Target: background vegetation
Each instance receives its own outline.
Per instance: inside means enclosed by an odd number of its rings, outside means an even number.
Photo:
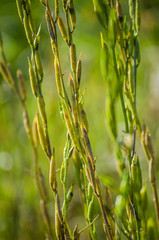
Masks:
[[[39,195],[33,182],[32,173],[33,166],[32,155],[32,149],[29,141],[24,129],[22,118],[22,110],[17,97],[0,76],[0,187],[0,210],[1,214],[0,221],[0,239],[44,239],[43,232],[43,224],[40,210],[39,209]],[[105,83],[101,76],[100,67],[100,55],[101,47],[99,34],[100,34],[101,27],[96,18],[93,8],[92,1],[76,0],[75,5],[77,17],[77,27],[74,33],[74,38],[76,42],[77,54],[82,54],[82,89],[86,88],[85,99],[85,108],[89,123],[91,141],[94,154],[97,158],[97,171],[99,176],[103,174],[113,177],[118,188],[118,176],[116,173],[115,159],[112,142],[109,138],[105,122],[105,102],[106,88]],[[156,159],[159,159],[159,127],[158,123],[159,119],[159,70],[158,66],[159,58],[159,20],[158,16],[159,12],[159,4],[157,0],[148,1],[143,0],[140,2],[141,14],[141,29],[140,33],[141,59],[141,63],[138,70],[137,95],[138,110],[140,119],[149,126],[152,137]],[[38,1],[32,1],[33,7],[33,14],[37,24],[42,23],[41,38],[41,53],[44,70],[43,92],[45,97],[50,137],[56,150],[56,160],[58,165],[61,165],[63,150],[65,142],[66,130],[59,112],[58,99],[54,78],[53,59],[47,27],[45,21],[44,10]],[[32,118],[36,111],[36,106],[33,100],[29,82],[27,55],[30,56],[30,49],[27,42],[22,24],[20,22],[18,15],[15,1],[1,0],[0,9],[0,29],[3,35],[5,52],[14,72],[19,68],[23,71],[29,91],[27,104],[30,110],[30,115]],[[70,219],[69,220],[70,224],[78,221],[80,228],[84,227],[83,218],[79,200],[79,193],[75,191],[75,197],[69,208]],[[152,195],[147,176],[148,171],[147,162],[140,146],[137,143],[138,151],[142,153],[140,158],[143,172],[143,182],[147,185],[150,197]],[[63,65],[67,76],[69,73],[69,55],[60,35],[60,53]],[[40,149],[40,165],[42,165],[47,181],[49,172],[48,163],[44,154]],[[122,132],[123,121],[120,110],[118,116]],[[159,162],[156,161],[156,176],[159,176]],[[69,173],[71,178],[74,179],[73,165]],[[152,199],[149,197],[149,209],[153,208]],[[51,195],[49,204],[51,210],[53,199]],[[86,233],[83,233],[83,239],[87,239]],[[71,212],[76,213],[72,216]],[[52,216],[55,214],[51,211]]]

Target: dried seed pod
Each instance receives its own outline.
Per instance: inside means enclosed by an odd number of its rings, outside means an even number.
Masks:
[[[81,56],[80,56],[78,61],[77,64],[76,77],[76,79],[78,83],[78,90],[80,86],[81,76],[81,70],[82,66],[81,61]]]
[[[32,91],[35,97],[37,97],[37,84],[36,79],[35,72],[29,58],[28,57],[29,68],[29,72],[30,80]]]
[[[59,0],[55,0],[55,14],[56,22],[58,20],[59,14]]]
[[[40,97],[37,97],[37,101],[38,107],[41,117],[42,120],[45,126],[46,122],[47,124],[47,118],[45,109],[45,105],[44,100],[42,96],[38,96]]]
[[[26,100],[27,94],[26,90],[25,83],[22,73],[22,71],[21,70],[17,70],[17,76],[19,84],[20,92],[21,96],[24,101]]]
[[[63,98],[63,93],[62,95],[63,91],[61,79],[60,67],[58,59],[58,57],[59,56],[55,55],[54,65],[55,67],[55,75],[57,88],[59,96]]]
[[[16,1],[18,12],[21,22],[23,22],[23,16],[24,18],[23,14],[22,1],[23,0],[16,0]]]
[[[28,42],[32,48],[33,45],[33,39],[31,30],[29,24],[29,20],[27,15],[25,11],[24,13],[24,15],[23,22],[25,31]]]
[[[56,174],[55,161],[55,157],[53,156],[51,156],[50,164],[49,179],[49,183],[52,190],[55,191],[56,189]]]
[[[67,31],[63,20],[59,15],[58,20],[58,24],[61,34],[63,38],[67,43],[68,40],[67,35]]]
[[[46,138],[44,132],[43,127],[40,121],[39,115],[37,112],[37,126],[40,142],[41,146],[45,153],[47,154],[47,149]]]
[[[71,69],[74,74],[76,71],[76,48],[74,44],[73,43],[70,47],[70,55]]]
[[[35,58],[37,69],[41,79],[40,79],[42,83],[43,77],[43,70],[40,56],[39,50],[38,50],[36,51],[35,52]]]
[[[37,115],[35,115],[33,122],[33,139],[35,146],[36,147],[37,147],[39,143],[39,139],[37,127]]]

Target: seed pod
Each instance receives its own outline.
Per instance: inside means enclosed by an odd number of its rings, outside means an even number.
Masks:
[[[72,27],[72,32],[75,28],[76,24],[76,17],[74,5],[73,0],[68,0],[68,4],[70,16],[70,19]]]
[[[29,72],[30,80],[32,91],[35,97],[37,97],[37,84],[34,70],[31,63],[29,58],[28,57],[29,68]]]
[[[75,175],[78,186],[81,188],[81,184],[80,173],[81,169],[82,165],[81,167],[81,162],[79,154],[75,148],[73,151],[73,159],[75,170]]]
[[[74,133],[72,124],[70,118],[66,112],[65,108],[63,108],[64,116],[68,131],[69,131],[69,135],[70,135],[72,141],[75,148],[77,147],[77,143],[76,138]]]
[[[141,205],[144,212],[147,208],[148,204],[147,190],[147,187],[145,186],[143,186],[140,192],[141,201]]]
[[[154,159],[151,158],[149,161],[149,179],[152,185],[155,181],[155,177],[154,164]]]
[[[92,164],[94,164],[94,159],[90,143],[88,135],[86,130],[83,126],[82,128],[82,132],[83,140],[86,152],[89,157],[90,157]]]
[[[25,11],[24,13],[24,15],[23,22],[25,31],[28,42],[32,48],[33,45],[33,39],[31,30],[29,24],[29,20],[27,15]]]
[[[108,26],[108,35],[109,43],[111,47],[114,47],[116,42],[116,15],[115,10],[113,7],[110,11]]]
[[[30,137],[31,131],[30,124],[27,112],[25,111],[23,111],[23,119],[26,132]]]
[[[55,0],[55,14],[56,22],[58,20],[59,14],[59,0]]]
[[[74,44],[70,46],[70,54],[71,68],[72,72],[75,73],[76,71],[76,48]]]
[[[90,179],[89,179],[93,189],[96,194],[96,182],[95,173],[93,168],[95,167],[93,166],[92,165],[92,164],[89,157],[86,159],[88,160],[89,174]]]
[[[76,78],[76,79],[78,83],[78,90],[80,86],[81,74],[81,67],[82,69],[81,60],[81,56],[80,56],[78,61],[77,64]]]
[[[81,111],[81,116],[82,122],[88,134],[89,127],[87,117],[85,112],[83,108]]]
[[[45,15],[48,29],[50,36],[54,44],[56,43],[56,39],[53,26],[52,25],[50,13],[49,14],[48,8],[46,8]]]
[[[21,22],[23,22],[23,11],[22,4],[22,0],[16,0],[16,1],[18,12]]]
[[[90,202],[92,197],[93,191],[93,189],[90,183],[88,183],[88,202]]]
[[[38,50],[36,51],[35,52],[35,58],[37,69],[41,79],[40,79],[42,83],[43,77],[43,70],[40,56],[39,50]]]
[[[36,31],[35,26],[32,15],[32,11],[31,8],[32,10],[31,6],[31,2],[29,1],[27,1],[28,5],[29,14],[28,15],[30,28],[33,34],[34,32],[34,35]]]
[[[121,195],[119,195],[116,197],[115,204],[115,209],[117,212],[119,217],[122,217],[123,215],[124,210],[125,212],[126,201],[125,197]]]
[[[4,64],[0,61],[0,73],[1,73],[3,78],[8,84],[12,86],[12,83],[10,79],[6,68]]]
[[[61,209],[60,206],[60,201],[58,193],[56,193],[55,201],[55,205],[58,215],[59,219],[62,224],[63,220]]]
[[[49,183],[52,190],[55,191],[56,189],[56,174],[55,161],[55,157],[53,156],[51,156],[50,164],[49,179]]]
[[[47,149],[46,138],[44,132],[43,127],[40,121],[39,115],[37,112],[37,126],[40,142],[41,146],[45,153],[47,154]]]
[[[46,115],[45,106],[44,100],[42,96],[38,96],[40,97],[37,97],[37,101],[38,107],[41,117],[42,120],[44,125],[47,123],[47,119]]]
[[[92,198],[91,202],[90,202],[88,207],[87,218],[90,223],[93,219],[94,209],[94,196],[93,194]]]
[[[148,152],[149,158],[154,158],[154,153],[152,145],[151,136],[148,128],[146,127],[145,131],[145,135],[144,139],[146,147]]]
[[[19,84],[20,91],[22,99],[25,101],[27,96],[26,87],[25,86],[25,82],[23,77],[22,72],[21,70],[17,70],[17,76]]]
[[[55,69],[55,75],[57,88],[59,96],[63,98],[62,96],[63,94],[62,95],[63,91],[61,79],[60,68],[59,64],[58,57],[59,56],[55,55],[54,65]]]
[[[37,128],[37,116],[35,115],[33,122],[33,140],[36,148],[38,146],[39,142],[39,138]]]
[[[67,35],[67,31],[63,20],[59,15],[58,20],[58,24],[61,34],[63,38],[67,43],[68,40]]]
[[[135,13],[135,23],[136,31],[136,35],[138,35],[140,28],[140,17],[139,8],[139,4],[138,0],[136,0]]]
[[[73,196],[73,185],[71,185],[70,189],[69,189],[66,197],[66,201],[67,207],[70,202]]]
[[[63,185],[64,184],[65,184],[66,177],[65,174],[65,167],[66,167],[64,163],[64,161],[61,166],[60,173],[60,179]]]
[[[116,9],[118,18],[120,23],[123,23],[124,18],[123,17],[122,8],[120,3],[119,0],[117,0],[116,5]]]
[[[134,8],[134,0],[129,0],[129,11],[130,17],[132,21],[133,23],[134,21],[134,11],[135,13]]]
[[[56,235],[58,240],[64,239],[63,227],[62,226],[61,222],[60,222],[57,210],[55,212],[55,227]]]
[[[107,186],[106,188],[106,196],[105,194],[106,198],[106,205],[111,214],[113,214],[114,209],[113,206],[111,195],[109,190]]]

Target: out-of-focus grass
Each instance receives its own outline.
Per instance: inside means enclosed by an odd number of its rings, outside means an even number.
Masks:
[[[32,150],[24,129],[22,119],[22,110],[17,98],[13,91],[0,79],[0,191],[1,195],[0,200],[0,210],[1,214],[0,223],[0,239],[43,239],[43,227],[41,217],[39,210],[39,200],[32,175],[33,164],[32,157]],[[77,50],[77,55],[82,54],[82,88],[86,90],[84,97],[85,101],[85,107],[88,118],[90,131],[90,136],[94,153],[97,157],[97,170],[99,174],[107,174],[113,177],[117,185],[117,178],[114,172],[116,172],[113,151],[113,147],[108,135],[105,123],[105,100],[106,88],[100,72],[100,26],[93,11],[93,6],[91,1],[77,0],[75,2],[77,14],[77,27],[74,34]],[[159,159],[159,127],[158,123],[159,119],[159,73],[158,66],[159,58],[158,54],[159,48],[159,21],[158,17],[159,11],[159,5],[157,0],[149,1],[141,1],[141,20],[142,20],[140,37],[141,53],[141,63],[139,67],[137,89],[137,94],[138,110],[140,118],[148,125],[151,131],[156,158]],[[65,126],[59,112],[58,105],[58,97],[55,84],[53,64],[53,57],[51,53],[51,49],[45,21],[43,8],[37,0],[33,4],[34,16],[37,23],[36,29],[42,21],[40,50],[44,67],[44,77],[43,90],[46,103],[46,108],[49,121],[48,125],[52,143],[55,148],[57,165],[61,163],[66,134]],[[17,68],[22,69],[28,88],[28,97],[27,104],[29,107],[31,119],[37,108],[33,100],[29,82],[27,57],[30,53],[23,27],[18,17],[15,1],[10,0],[1,0],[0,15],[0,29],[3,35],[5,52],[15,74]],[[69,55],[66,48],[61,39],[60,43],[60,56],[62,56],[62,68],[65,73],[64,81],[67,81],[69,72]],[[46,177],[46,182],[48,182],[48,163],[42,151],[39,150],[40,162]],[[143,169],[145,169],[145,180],[147,175],[147,163],[143,156],[142,163]],[[118,117],[120,121],[122,132],[123,120],[119,112]],[[159,169],[159,162],[156,162],[156,173],[158,177]],[[72,206],[72,210],[78,212],[75,206]],[[79,197],[77,192],[76,202],[78,202]],[[74,171],[69,171],[72,176]]]

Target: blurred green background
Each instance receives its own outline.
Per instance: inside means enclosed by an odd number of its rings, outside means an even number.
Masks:
[[[32,149],[24,129],[22,117],[22,109],[15,93],[3,80],[0,75],[0,239],[21,239],[25,240],[34,239],[44,239],[44,228],[39,206],[39,198],[31,171],[34,172]],[[74,35],[74,39],[77,49],[77,55],[82,54],[82,76],[81,85],[83,90],[86,89],[84,97],[85,107],[89,123],[89,133],[94,154],[97,158],[97,171],[99,175],[104,174],[113,177],[118,187],[118,176],[116,173],[116,166],[114,152],[114,147],[108,135],[105,117],[105,104],[106,88],[105,83],[101,76],[100,67],[100,52],[101,48],[100,39],[100,35],[101,27],[98,22],[93,10],[93,5],[91,0],[75,0],[75,6],[77,18],[77,25]],[[159,160],[159,58],[159,0],[140,0],[141,18],[140,44],[141,48],[141,62],[138,69],[137,92],[137,101],[139,116],[142,123],[146,123],[149,126],[152,136],[156,159]],[[44,8],[38,1],[32,1],[33,10],[33,14],[36,24],[36,29],[42,23],[40,50],[44,71],[43,93],[45,98],[51,144],[55,147],[57,167],[60,167],[66,138],[66,130],[65,125],[59,113],[59,105],[54,76],[53,59],[48,33],[45,21]],[[26,81],[28,97],[27,96],[27,103],[31,120],[37,111],[36,103],[31,91],[29,82],[27,57],[30,56],[30,50],[25,35],[23,27],[18,16],[15,0],[1,0],[0,7],[0,30],[3,37],[4,47],[7,58],[11,65],[14,75],[16,75],[16,70],[20,68],[23,72]],[[75,187],[75,196],[69,208],[69,221],[71,228],[78,222],[80,230],[85,225],[80,204],[80,196],[75,181],[72,161],[70,163],[69,168],[70,173],[68,187],[73,180]],[[69,71],[69,52],[59,33],[59,43],[60,55],[63,72],[66,72],[64,79],[67,86],[67,82]],[[143,152],[139,142],[137,147],[141,162],[143,177],[143,183],[147,184],[149,192],[149,207],[153,208],[151,196],[152,196],[151,189],[148,182],[148,173],[147,163]],[[48,181],[49,163],[39,146],[39,163],[41,168],[44,173],[47,187],[49,190]],[[120,104],[117,105],[118,113],[119,135],[122,135],[122,131],[124,127],[123,119],[120,113]],[[50,191],[50,200],[49,205],[53,223],[54,210],[53,197]],[[159,176],[159,161],[156,161],[156,175]],[[123,9],[126,14],[127,11],[127,1],[123,1]],[[88,239],[85,231],[80,239]],[[102,233],[98,233],[101,240],[102,238]],[[53,10],[53,0],[50,3]],[[63,198],[61,190],[60,198]],[[159,187],[159,177],[158,180],[158,189]]]

